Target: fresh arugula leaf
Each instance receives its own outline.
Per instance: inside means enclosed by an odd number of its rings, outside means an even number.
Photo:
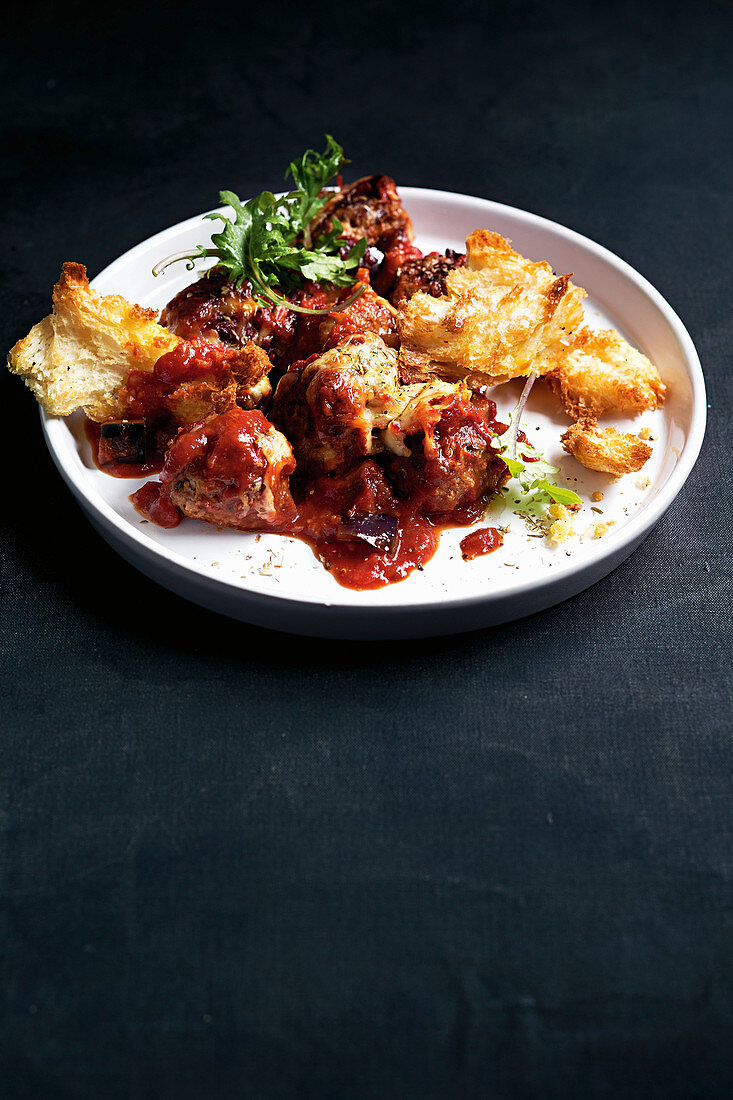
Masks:
[[[290,252],[281,254],[279,261],[280,267],[300,272],[304,279],[316,282],[326,282],[336,286],[348,286],[354,282],[353,271],[357,269],[364,254],[366,241],[361,240],[350,252],[346,259],[342,259],[339,254],[333,255],[318,250],[294,249]]]
[[[299,160],[291,162],[285,176],[291,175],[297,190],[303,193],[303,197],[296,205],[293,215],[300,225],[300,229],[305,231],[327,201],[327,196],[322,196],[321,192],[332,178],[350,161],[344,157],[343,149],[330,134],[326,134],[327,146],[322,155],[311,149],[307,150]]]
[[[495,435],[492,445],[509,470],[511,477],[519,483],[522,496],[518,505],[519,510],[536,513],[538,508],[553,502],[567,506],[583,503],[576,491],[554,484],[552,479],[560,470],[547,462],[530,442],[516,442],[520,412],[517,408],[510,415],[508,428],[503,433]]]
[[[580,496],[574,491],[566,487],[559,486],[552,484],[546,477],[538,480],[535,484],[539,492],[544,493],[551,497],[554,502],[564,505],[578,504],[582,502]],[[550,468],[557,472],[556,468]]]
[[[205,217],[223,222],[222,228],[211,236],[211,244],[169,257],[152,269],[155,276],[172,263],[183,259],[191,269],[195,260],[212,258],[225,269],[231,282],[240,286],[246,279],[251,282],[255,299],[261,305],[278,304],[298,312],[316,315],[328,314],[328,309],[313,310],[289,301],[285,294],[302,286],[305,280],[341,287],[354,286],[357,269],[366,251],[366,240],[360,240],[348,250],[340,222],[334,218],[330,230],[311,241],[310,225],[327,201],[322,189],[347,161],[341,147],[327,134],[327,147],[322,155],[308,149],[299,160],[292,162],[288,170],[298,187],[281,197],[266,191],[244,203],[232,191],[220,191],[220,201],[231,208],[233,219],[222,213],[214,212]],[[364,293],[366,285],[358,284],[353,295],[338,305],[343,310]]]

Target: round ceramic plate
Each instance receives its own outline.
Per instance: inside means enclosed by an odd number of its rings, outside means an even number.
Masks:
[[[549,461],[562,469],[557,481],[575,488],[586,502],[575,522],[576,536],[555,547],[514,512],[512,496],[494,502],[484,523],[505,528],[504,545],[492,554],[465,563],[458,547],[466,528],[445,531],[436,554],[423,571],[378,591],[357,592],[339,586],[303,542],[274,535],[243,533],[186,519],[174,530],[163,530],[140,518],[128,498],[142,482],[112,478],[95,468],[80,414],[64,419],[41,415],[47,443],[60,472],[98,532],[128,561],[177,594],[221,613],[259,625],[309,635],[359,639],[431,636],[485,627],[536,612],[576,594],[606,575],[635,549],[674,499],[694,466],[704,434],[706,411],[704,383],[699,360],[689,335],[671,307],[643,277],[610,252],[573,231],[529,213],[479,198],[416,188],[400,188],[422,250],[464,249],[467,234],[479,227],[499,231],[523,256],[549,261],[556,273],[574,272],[574,281],[587,290],[586,316],[592,327],[614,327],[657,364],[670,393],[663,409],[627,421],[614,417],[612,423],[626,432],[647,429],[654,453],[640,474],[615,480],[584,469],[562,451],[560,437],[570,424],[556,399],[540,384],[533,389],[523,422],[528,435]],[[201,214],[154,236],[111,263],[92,283],[94,289],[159,309],[193,278],[182,264],[156,279],[150,269],[166,255],[207,241],[216,223],[204,222]],[[516,403],[520,385],[512,383],[494,390],[500,418]]]

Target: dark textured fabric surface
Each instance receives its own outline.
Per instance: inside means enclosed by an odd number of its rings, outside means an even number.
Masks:
[[[3,372],[2,647],[0,855],[0,1093],[4,1097],[628,1098],[729,1097],[733,1088],[733,982],[730,617],[730,364],[733,351],[731,7],[727,4],[458,4],[441,8],[366,3],[313,8],[128,5],[120,10],[20,4],[2,30],[3,270],[0,304],[3,349],[44,314],[63,259],[85,261],[92,275],[139,239],[212,205],[221,186],[247,194],[275,184],[289,157],[331,130],[347,147],[357,172],[385,170],[402,182],[481,194],[556,219],[607,245],[647,275],[681,314],[699,349],[709,388],[709,425],[701,459],[680,496],[640,549],[608,578],[564,605],[514,624],[457,638],[393,645],[302,641],[219,619],[155,587],[115,555],[88,526],[45,453],[34,402]]]

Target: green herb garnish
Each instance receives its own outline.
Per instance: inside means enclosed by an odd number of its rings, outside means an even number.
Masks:
[[[327,202],[328,196],[320,194],[326,186],[350,160],[344,157],[342,148],[331,135],[326,134],[327,146],[322,155],[309,148],[299,160],[291,162],[285,176],[285,180],[290,174],[298,191],[290,194],[302,193],[303,198],[294,204],[292,213],[293,223],[299,226],[306,239],[306,244],[310,244],[309,232],[311,223]],[[341,225],[334,219],[334,225],[338,224],[338,232],[341,233]]]
[[[329,198],[320,192],[347,161],[341,147],[327,134],[327,148],[321,155],[309,149],[287,169],[297,187],[281,197],[266,191],[244,203],[231,191],[220,191],[220,200],[234,212],[234,220],[221,213],[211,213],[205,217],[225,223],[220,231],[212,234],[211,245],[200,245],[192,252],[178,253],[157,264],[152,273],[157,275],[174,262],[185,260],[189,270],[194,269],[194,260],[214,258],[235,286],[250,280],[256,302],[261,305],[281,305],[297,312],[313,315],[326,315],[330,309],[310,309],[289,301],[282,293],[300,288],[305,280],[339,287],[354,286],[357,270],[366,250],[366,240],[359,240],[344,257],[342,253],[346,243],[340,222],[334,217],[330,231],[320,234],[314,242],[310,233],[313,221]],[[359,285],[354,294],[337,306],[344,309],[364,293],[366,286]]]
[[[550,465],[530,442],[518,442],[521,417],[531,388],[537,376],[531,373],[517,405],[510,415],[507,429],[493,438],[492,444],[507,467],[513,479],[518,481],[522,495],[517,504],[517,510],[535,514],[552,502],[564,505],[582,504],[581,497],[571,489],[554,484],[551,479],[559,472],[558,468]]]

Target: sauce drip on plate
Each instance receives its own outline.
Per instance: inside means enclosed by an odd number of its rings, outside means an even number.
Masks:
[[[460,545],[463,559],[467,561],[493,552],[503,545],[503,535],[497,528],[485,527],[471,532],[461,540]]]

